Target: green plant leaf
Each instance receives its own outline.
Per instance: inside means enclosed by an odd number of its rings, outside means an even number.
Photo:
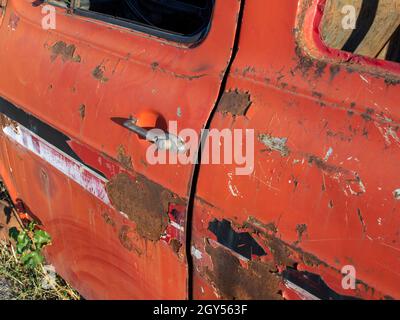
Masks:
[[[32,221],[31,221],[28,226],[28,230],[30,231],[33,231],[35,229],[36,225],[36,223]]]
[[[17,237],[17,243],[16,245],[17,249],[17,253],[22,254],[25,250],[29,249],[32,243],[32,242],[27,233],[25,232],[27,231],[23,231],[19,233]]]
[[[20,232],[16,227],[13,227],[9,229],[9,237],[16,241],[17,243],[18,236]]]
[[[37,249],[40,249],[51,242],[51,236],[46,232],[42,230],[39,230],[35,231],[33,238],[34,243]]]
[[[21,262],[28,268],[35,268],[39,265],[43,263],[44,259],[43,255],[38,251],[32,251],[34,252],[24,253],[21,257]]]

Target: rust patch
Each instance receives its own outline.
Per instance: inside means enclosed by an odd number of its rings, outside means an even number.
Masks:
[[[308,155],[307,158],[308,158],[308,162],[310,165],[314,165],[319,169],[324,172],[328,174],[342,173],[346,174],[349,173],[348,171],[340,167],[339,167],[329,164],[322,159],[316,156],[312,155]]]
[[[101,64],[97,66],[96,66],[94,70],[92,72],[92,76],[97,80],[102,83],[105,83],[109,81],[109,79],[108,78],[104,76],[105,70],[105,66]]]
[[[151,67],[153,71],[156,71],[158,69],[159,65],[159,63],[157,62],[153,62],[152,64],[151,62]]]
[[[132,239],[132,235],[133,231],[129,226],[125,225],[124,225],[120,228],[118,236],[120,241],[120,242],[123,247],[129,251],[134,251],[139,255],[143,254],[141,250],[135,246],[134,242]]]
[[[361,117],[367,122],[372,121],[372,118],[375,111],[373,110],[375,109],[367,108],[365,112],[361,114]]]
[[[272,135],[268,134],[260,134],[258,138],[260,142],[264,144],[268,149],[266,150],[271,151],[276,151],[280,153],[282,157],[286,157],[289,156],[290,152],[289,148],[287,147],[287,143],[288,139],[286,138],[274,137]]]
[[[221,230],[220,235],[217,239],[218,243],[249,260],[251,260],[253,256],[265,256],[266,254],[264,250],[252,236],[253,233],[261,235],[261,240],[264,245],[267,246],[271,254],[276,265],[281,266],[291,266],[295,263],[291,257],[292,253],[289,249],[288,245],[276,237],[277,229],[276,225],[273,223],[264,224],[252,217],[249,217],[247,221],[242,226],[236,225],[232,230],[236,229],[241,230],[245,229],[247,232],[236,233],[241,237],[236,240],[234,234],[225,230]],[[246,254],[246,245],[250,250],[250,254]],[[209,226],[209,230],[216,234],[213,230]],[[232,240],[235,245],[229,245]],[[209,225],[215,224],[216,220]],[[226,220],[222,220],[223,224]],[[225,236],[228,239],[224,239]]]
[[[305,224],[299,224],[296,226],[296,230],[298,237],[298,241],[297,239],[296,244],[300,243],[302,240],[303,235],[307,230],[307,225]]]
[[[113,219],[109,216],[107,212],[103,212],[102,217],[105,223],[113,227],[114,229],[116,225]]]
[[[182,243],[178,240],[176,239],[172,239],[170,243],[170,245],[175,253],[179,254],[180,248],[182,247]]]
[[[247,220],[244,224],[244,227],[247,228],[255,228],[253,227],[261,228],[267,231],[271,234],[275,235],[278,231],[275,223],[271,222],[266,224],[262,223],[253,217],[251,216],[249,216]]]
[[[14,31],[17,29],[20,19],[21,18],[14,13],[11,13],[9,20],[9,24],[8,25],[11,30]]]
[[[366,234],[366,225],[362,214],[360,209],[358,207],[357,212],[357,214],[362,227],[362,232],[365,237]]]
[[[310,70],[314,67],[314,63],[313,59],[303,53],[303,51],[299,45],[297,45],[295,49],[295,52],[298,59],[298,63],[296,67],[295,66],[295,71],[300,71],[303,76],[303,77],[307,77],[309,73]],[[317,74],[319,73],[321,69],[317,69],[317,71],[316,76],[317,76],[322,73]]]
[[[70,61],[78,63],[82,61],[80,56],[75,54],[76,50],[76,48],[74,44],[68,45],[62,41],[57,41],[51,48],[50,46],[51,55],[50,60],[51,58],[51,62],[53,62],[59,57],[61,57],[62,61],[65,62]]]
[[[339,141],[347,142],[351,142],[353,138],[353,137],[356,133],[355,132],[353,133],[352,131],[351,135],[345,134],[347,133],[340,132],[336,132],[329,130],[326,133],[327,136],[333,138],[341,140]],[[348,111],[348,115],[349,114],[350,111]]]
[[[286,279],[287,270],[297,270],[298,263],[303,263],[307,266],[314,268],[323,267],[334,271],[341,275],[341,271],[336,268],[329,265],[314,255],[308,252],[304,252],[302,249],[295,245],[287,243],[277,237],[276,227],[274,223],[270,223],[266,224],[253,217],[249,217],[247,221],[243,223],[243,227],[253,234],[267,247],[270,249],[271,255],[274,260],[275,265],[275,269],[271,263],[259,262],[261,258],[256,261],[250,261],[247,268],[243,267],[244,263],[239,261],[240,265],[244,270],[243,272],[247,272],[252,270],[251,266],[255,264],[261,264],[269,268],[271,273],[277,277],[281,277]],[[210,254],[215,269],[216,254],[211,254],[216,250],[225,250],[224,256],[231,254],[227,249],[220,248],[215,249],[208,244],[205,251]],[[235,285],[242,282],[235,281],[235,278],[227,275],[220,275],[223,280],[228,277],[228,282],[227,286],[229,286],[229,281],[232,281],[230,292],[235,292]],[[365,290],[374,292],[375,290],[357,278],[357,284],[365,286]],[[306,225],[298,225],[296,229],[302,234],[306,231]],[[230,259],[234,261],[233,266],[239,259],[234,256],[226,260],[227,265]],[[306,282],[309,284],[311,279],[305,278]],[[236,272],[237,277],[241,276],[241,272]],[[231,272],[232,268],[226,268],[227,272]],[[214,275],[209,275],[210,279],[217,274],[214,271]],[[218,284],[217,280],[213,280],[214,283]],[[221,274],[224,267],[221,266]],[[318,280],[318,287],[320,282]],[[259,281],[262,279],[260,276]],[[222,287],[219,285],[218,288]]]
[[[213,270],[207,269],[206,273],[208,277],[215,285],[217,289],[223,298],[230,300],[282,300],[283,298],[279,288],[282,281],[281,277],[277,275],[276,270],[273,264],[264,263],[257,261],[248,261],[247,268],[243,267],[239,259],[233,255],[227,250],[221,247],[214,248],[208,242],[206,246],[206,251],[211,257],[213,265]]]
[[[313,165],[326,174],[335,179],[339,181],[344,193],[347,195],[359,196],[365,193],[366,191],[365,185],[357,173],[338,166],[333,165],[328,163],[324,160],[316,156],[312,155],[306,155],[309,165]],[[322,189],[325,190],[325,187]]]
[[[12,128],[14,132],[18,133],[18,123],[15,121],[9,118],[3,114],[0,113],[0,126],[3,128],[10,127]]]
[[[83,104],[82,103],[79,107],[79,112],[81,120],[84,120],[86,113],[86,106]]]
[[[325,72],[326,66],[327,68],[327,63],[323,61],[317,61],[316,66],[317,69],[316,70],[315,74],[316,78],[322,77]]]
[[[245,92],[241,92],[237,90],[232,90],[234,91],[229,91],[224,93],[217,107],[217,111],[225,115],[229,113],[234,116],[245,116],[248,110],[252,103],[250,97],[249,93]]]
[[[132,161],[131,157],[127,155],[125,150],[124,146],[120,145],[118,148],[117,153],[117,159],[122,165],[124,167],[129,170],[132,170],[133,168]]]
[[[136,223],[136,230],[139,235],[147,240],[158,241],[163,233],[166,229],[169,220],[168,213],[168,207],[169,203],[184,203],[181,199],[161,186],[155,183],[150,181],[143,176],[139,175],[134,179],[124,172],[113,177],[106,185],[106,189],[112,203],[116,209],[126,214],[128,218]]]
[[[276,265],[286,267],[293,267],[298,260],[302,260],[306,265],[313,266],[323,265],[327,266],[325,263],[313,255],[309,253],[304,252],[298,247],[289,244],[278,238],[276,234],[277,230],[276,225],[272,230],[275,232],[271,233],[271,224],[264,224],[256,219],[254,218],[249,218],[244,224],[245,227],[252,232],[259,235],[264,244],[268,247],[276,264]]]
[[[288,247],[284,242],[279,239],[275,237],[269,237],[265,240],[267,245],[270,250],[276,265],[281,266],[293,266],[295,262],[294,261],[291,257],[292,254]]]
[[[318,99],[322,99],[323,95],[323,94],[319,92],[313,91],[312,94],[312,96]]]
[[[176,78],[181,79],[189,80],[190,81],[202,78],[206,76],[207,76],[207,74],[193,75],[179,74],[162,68],[158,62],[152,62],[150,65],[152,69],[153,72],[159,71],[163,73],[169,74]]]
[[[400,84],[400,79],[386,78],[385,80],[385,84],[388,86],[396,86]]]
[[[339,65],[332,65],[332,67],[331,65],[329,69],[330,71],[330,81],[333,81],[337,74],[340,72],[341,68]]]

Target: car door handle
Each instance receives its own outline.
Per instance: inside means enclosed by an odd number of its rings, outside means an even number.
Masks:
[[[123,126],[129,130],[135,133],[139,136],[156,145],[158,150],[166,150],[179,153],[183,153],[187,152],[187,148],[185,142],[179,137],[175,135],[169,133],[165,133],[163,130],[159,129],[148,130],[141,127],[137,125],[137,119],[128,119],[123,122]]]

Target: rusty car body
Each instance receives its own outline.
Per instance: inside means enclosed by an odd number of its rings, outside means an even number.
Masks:
[[[207,32],[194,43],[183,36],[176,38],[102,20],[69,7],[56,6],[57,29],[45,30],[41,27],[43,1],[19,0],[0,0],[0,174],[14,203],[18,203],[52,235],[53,243],[45,253],[55,269],[87,299],[400,299],[400,177],[399,98],[400,68],[399,63],[360,56],[328,47],[321,39],[319,29],[326,0],[215,0]],[[234,164],[148,165],[145,157],[149,142],[112,120],[135,118],[142,127],[166,129],[165,123],[174,120],[184,129],[252,129],[255,133],[254,167],[251,175],[235,175]],[[350,290],[342,286],[342,267],[352,265],[357,272],[356,287]]]

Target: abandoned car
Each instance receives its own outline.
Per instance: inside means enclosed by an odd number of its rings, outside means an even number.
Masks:
[[[400,299],[400,121],[400,79],[399,50],[400,0],[74,0],[70,1],[0,0],[0,175],[20,216],[35,221],[52,236],[52,244],[45,249],[46,258],[61,276],[88,299]],[[200,141],[212,135],[210,142],[188,149],[189,133],[195,133]],[[152,151],[154,156],[169,155],[164,160],[147,158]],[[182,155],[190,155],[194,161],[181,161]],[[212,149],[207,163],[203,155]]]

